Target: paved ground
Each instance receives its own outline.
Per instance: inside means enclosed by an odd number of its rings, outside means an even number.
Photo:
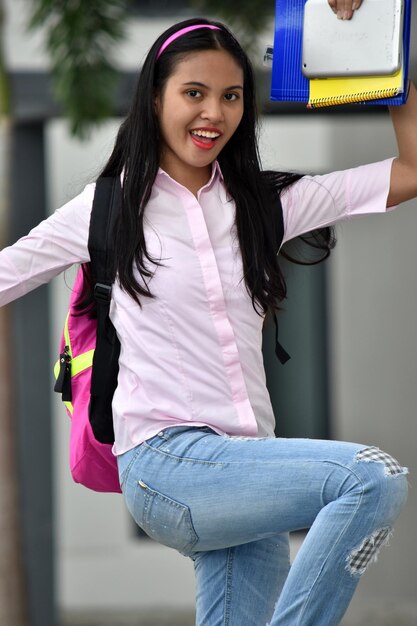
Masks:
[[[160,613],[153,611],[148,614],[142,613],[141,615],[135,614],[134,615],[113,613],[99,614],[94,613],[94,615],[72,613],[61,617],[60,626],[195,626],[194,615],[189,613],[178,613],[172,614],[165,611]]]
[[[85,614],[73,614],[62,617],[60,626],[195,626],[194,615],[187,613],[181,613],[169,614],[165,611],[160,613],[154,611],[150,614],[134,615],[111,613],[113,614],[96,614],[89,616]],[[367,626],[416,626],[417,623],[414,618],[401,616],[396,616],[384,617],[381,615],[377,617],[367,616],[366,621],[362,620],[358,622],[345,619],[340,626],[363,626],[365,622]]]

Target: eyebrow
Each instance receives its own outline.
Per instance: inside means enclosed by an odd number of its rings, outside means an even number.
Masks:
[[[183,83],[184,86],[197,86],[209,89],[209,87],[203,83],[202,83],[198,81],[191,81]],[[236,89],[234,90],[239,89],[243,91],[243,86],[241,85],[233,85],[225,88],[224,91],[226,91]]]

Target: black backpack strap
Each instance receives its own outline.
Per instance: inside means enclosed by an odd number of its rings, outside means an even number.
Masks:
[[[110,290],[115,278],[114,253],[114,233],[117,220],[121,210],[122,200],[122,191],[119,177],[101,177],[97,179],[90,222],[88,246],[90,255],[92,274],[94,279],[98,285],[97,291],[99,302],[104,298],[109,304],[111,300],[104,295]]]
[[[95,438],[102,443],[114,443],[114,437],[112,413],[112,400],[117,384],[117,379],[119,367],[118,362],[120,351],[120,344],[113,325],[109,317],[112,288],[115,278],[114,240],[115,226],[122,207],[122,193],[120,177],[101,177],[97,180],[91,216],[88,245],[91,263],[91,274],[93,282],[97,314],[97,329],[96,346],[93,361],[90,396],[89,417]]]
[[[275,352],[276,356],[283,366],[291,357],[286,351],[281,344],[278,339],[278,323],[277,314],[278,313],[274,312],[275,336]]]
[[[273,192],[274,196],[274,202],[272,206],[274,206],[276,224],[275,225],[277,256],[282,243],[284,235],[284,225],[282,204],[279,193],[278,194],[274,188]],[[281,364],[284,364],[291,358],[279,341],[279,331],[277,314],[274,310],[273,315],[275,327],[275,353]]]

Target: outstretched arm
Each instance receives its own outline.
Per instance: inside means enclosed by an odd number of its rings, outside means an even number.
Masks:
[[[392,167],[390,189],[387,202],[387,206],[392,206],[411,199],[417,197],[417,91],[414,85],[411,84],[407,103],[403,105],[390,107],[390,112],[393,123],[398,145],[398,158],[394,160]]]

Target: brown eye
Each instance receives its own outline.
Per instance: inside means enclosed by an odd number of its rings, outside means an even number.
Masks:
[[[230,102],[237,100],[239,97],[239,95],[235,93],[229,93],[224,95],[225,99]]]

